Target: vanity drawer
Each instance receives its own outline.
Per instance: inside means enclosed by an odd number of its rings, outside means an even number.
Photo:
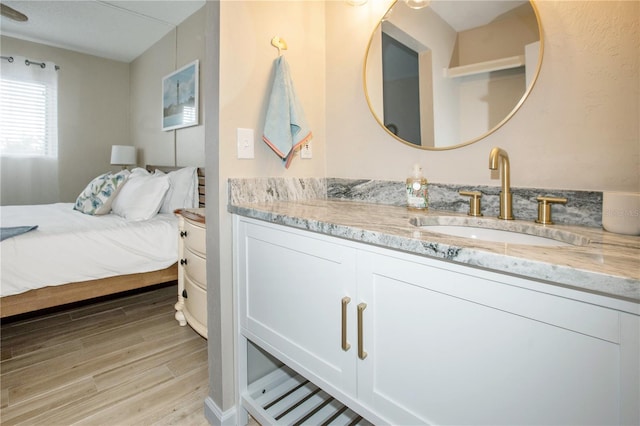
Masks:
[[[183,297],[185,306],[183,311],[189,323],[197,332],[206,337],[207,317],[207,312],[206,291],[190,280],[188,276],[185,276]]]
[[[184,230],[185,236],[183,237],[185,246],[195,252],[204,256],[206,255],[206,228],[195,222],[190,221],[189,219],[185,219],[184,224]]]
[[[201,288],[206,290],[206,259],[193,252],[191,249],[188,248],[184,250],[184,259],[186,263],[183,265],[184,269],[184,273],[195,283],[201,287]]]

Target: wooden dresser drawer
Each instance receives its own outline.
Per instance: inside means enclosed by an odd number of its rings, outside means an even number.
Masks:
[[[195,252],[204,256],[206,255],[206,229],[204,226],[186,219],[184,222],[184,233],[185,231],[184,242],[185,246]]]
[[[183,298],[185,306],[184,313],[189,323],[197,332],[205,337],[207,336],[206,330],[207,328],[207,300],[206,291],[190,280],[188,276],[184,276],[184,287]]]
[[[206,259],[193,252],[188,248],[184,252],[184,259],[186,263],[183,265],[184,269],[184,273],[195,283],[201,287],[201,288],[206,290]]]

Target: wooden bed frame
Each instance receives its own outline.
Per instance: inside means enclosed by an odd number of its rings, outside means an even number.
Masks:
[[[177,262],[166,269],[145,273],[131,274],[111,277],[100,279],[39,288],[28,291],[23,293],[0,298],[0,318],[4,318],[33,311],[91,299],[155,285],[178,280],[178,268]],[[205,207],[205,174],[203,168],[198,168],[198,181],[199,203],[200,207]],[[178,167],[152,166],[146,166],[147,170],[152,171],[158,169],[167,172],[178,169]]]

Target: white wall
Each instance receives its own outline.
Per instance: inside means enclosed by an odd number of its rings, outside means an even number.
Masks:
[[[58,119],[59,133],[58,137],[59,179],[60,198],[55,200],[33,198],[25,200],[25,204],[33,204],[57,202],[73,202],[88,183],[99,174],[114,169],[110,164],[111,145],[118,144],[129,145],[129,64],[8,37],[0,36],[1,50],[3,56],[20,55],[30,58],[54,62],[61,67],[58,76]]]
[[[510,154],[512,186],[566,189],[640,191],[639,86],[638,58],[639,40],[638,31],[639,1],[536,1],[543,27],[544,57],[540,76],[528,99],[512,119],[494,134],[470,146],[448,151],[422,151],[395,141],[379,127],[369,112],[362,90],[362,66],[369,35],[386,9],[380,1],[370,0],[366,5],[354,8],[342,1],[326,2],[327,35],[326,39],[327,87],[327,176],[338,177],[404,180],[415,162],[422,163],[427,178],[432,182],[498,186],[497,176],[488,170],[488,155],[492,147],[500,146]]]

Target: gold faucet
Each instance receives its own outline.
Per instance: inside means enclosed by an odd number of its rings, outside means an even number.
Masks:
[[[510,165],[507,152],[498,147],[494,147],[490,152],[489,161],[489,170],[497,170],[500,163],[501,167],[501,173],[500,212],[498,218],[506,220],[513,220],[514,218],[512,212],[512,195],[510,189]]]

